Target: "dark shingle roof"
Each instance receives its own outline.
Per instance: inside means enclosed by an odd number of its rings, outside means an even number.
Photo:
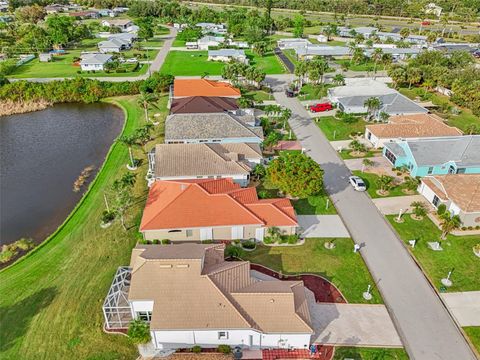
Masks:
[[[238,110],[238,106],[236,100],[232,98],[220,97],[194,96],[196,97],[189,97],[173,100],[170,110],[172,114],[189,113],[220,113],[226,111]]]

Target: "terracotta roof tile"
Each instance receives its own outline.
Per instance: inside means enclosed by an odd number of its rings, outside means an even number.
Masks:
[[[173,96],[176,98],[182,97],[203,96],[231,97],[236,98],[241,96],[240,90],[225,82],[214,81],[205,79],[174,79],[174,92]]]

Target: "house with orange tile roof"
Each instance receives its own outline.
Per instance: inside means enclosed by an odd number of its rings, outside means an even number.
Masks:
[[[437,208],[440,204],[444,204],[450,213],[459,216],[462,222],[462,226],[469,227],[473,227],[480,226],[480,174],[449,174],[447,175],[427,176],[423,178],[418,189],[419,193],[423,195],[427,201]]]
[[[184,244],[166,245],[139,245],[132,250],[129,272],[129,286],[125,297],[133,318],[141,319],[149,323],[153,348],[157,350],[166,350],[191,347],[196,345],[205,348],[215,348],[222,344],[254,349],[271,348],[308,348],[313,332],[306,291],[302,281],[259,280],[251,275],[249,262],[243,261],[225,262],[224,257],[225,244]],[[106,314],[106,327],[110,328],[110,317]]]
[[[226,97],[233,98],[241,98],[241,93],[239,89],[228,83],[224,82],[205,79],[175,79],[173,87],[173,98],[176,99],[187,97],[200,96]]]
[[[432,114],[404,114],[390,117],[388,123],[376,124],[367,124],[365,132],[365,138],[376,148],[383,147],[386,142],[390,142],[396,139],[413,139],[442,137],[455,136],[460,136],[464,134],[458,128],[450,126],[444,123],[443,119],[436,115]]]
[[[189,241],[255,239],[262,242],[269,228],[278,228],[282,234],[289,235],[296,234],[298,226],[296,214],[290,200],[285,198],[259,199],[255,188],[242,188],[230,178],[222,179],[174,180],[156,181],[150,188],[140,226],[140,230],[146,240],[157,240],[168,239],[172,241]]]

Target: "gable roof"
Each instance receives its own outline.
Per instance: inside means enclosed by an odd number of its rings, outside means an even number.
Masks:
[[[258,138],[260,141],[263,140],[263,131],[261,127],[251,126],[242,121],[242,116],[238,116],[227,113],[199,113],[197,114],[174,114],[167,117],[165,127],[165,137],[166,141],[177,140],[210,139],[241,138]],[[248,115],[248,120],[252,117]]]
[[[299,281],[260,281],[250,276],[250,267],[248,262],[225,262],[223,253],[225,246],[221,244],[180,244],[167,246],[153,245],[140,245],[133,249],[130,264],[132,271],[131,283],[128,297],[130,301],[139,300],[153,300],[154,304],[150,326],[151,330],[216,329],[253,329],[268,333],[313,333],[303,282]]]
[[[156,181],[150,189],[140,225],[140,231],[152,230],[224,226],[247,225],[272,226],[296,226],[297,222],[294,210],[288,199],[274,199],[258,200],[255,188],[247,188],[243,189],[231,179],[218,179],[216,180],[194,180]]]
[[[232,97],[237,98],[241,96],[240,90],[232,86],[231,84],[223,82],[204,79],[175,79],[174,82],[173,96],[176,97],[207,96]]]
[[[252,158],[262,159],[261,147],[257,144],[248,144],[244,143],[232,144],[217,144],[158,144],[155,148],[155,177],[159,178],[163,177],[192,176],[213,176],[217,175],[230,176],[241,174],[249,174],[251,170],[245,159]]]
[[[106,48],[117,47],[119,48],[123,46],[129,45],[130,43],[129,41],[124,39],[118,38],[111,38],[108,40],[102,41],[98,43],[98,47],[101,48]]]
[[[399,115],[390,117],[389,122],[385,124],[369,124],[365,127],[378,138],[410,138],[433,137],[451,136],[462,135],[462,132],[457,128],[446,125],[440,117],[432,114],[411,114],[407,115]]]
[[[429,176],[422,178],[422,181],[440,197],[441,199],[446,200],[450,199],[454,203],[464,212],[480,212],[480,174],[449,174],[447,175]]]
[[[109,54],[93,53],[91,54],[85,54],[81,55],[81,64],[86,65],[104,64],[110,60],[113,56]]]
[[[230,49],[221,49],[217,50],[209,50],[208,52],[208,56],[217,56],[236,57],[246,57],[245,52],[244,50]]]
[[[235,99],[226,97],[192,96],[194,97],[186,97],[178,99],[174,99],[171,106],[170,111],[172,114],[185,113],[212,113],[236,110],[238,109],[237,101]]]
[[[381,101],[381,106],[378,112],[385,112],[389,114],[409,114],[426,113],[429,111],[421,106],[394,90],[395,91],[384,94],[372,95],[358,95],[347,97],[342,97],[337,100],[345,107],[365,107],[364,102],[372,97],[376,97]]]

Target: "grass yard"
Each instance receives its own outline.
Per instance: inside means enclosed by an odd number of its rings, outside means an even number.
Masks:
[[[463,329],[467,334],[470,340],[473,344],[478,353],[480,353],[480,326],[476,326],[478,327],[464,327]]]
[[[369,71],[373,72],[375,68],[375,66],[374,62],[370,61],[364,63],[358,64],[351,63],[349,59],[336,59],[338,60],[334,60],[334,62],[340,65],[346,65],[350,71]],[[377,72],[385,69],[384,65],[380,64],[377,64],[376,68]]]
[[[353,174],[361,177],[364,181],[367,187],[367,192],[370,196],[372,198],[394,197],[399,196],[404,196],[409,195],[402,191],[403,187],[401,186],[395,186],[390,189],[387,196],[382,196],[377,194],[377,190],[380,190],[376,183],[377,180],[380,176],[376,174],[366,172],[362,172],[358,170],[354,170],[356,171],[352,171]]]
[[[317,125],[322,131],[325,135],[329,141],[342,140],[348,140],[351,138],[349,137],[353,132],[360,133],[358,132],[364,133],[365,131],[366,122],[361,119],[354,123],[347,123],[332,116],[322,117],[318,118],[318,121],[315,121]]]
[[[302,88],[298,97],[300,101],[307,100],[318,100],[327,96],[327,89],[328,89],[335,86],[328,84],[322,84],[318,85],[310,84],[306,84],[302,86]]]
[[[296,54],[294,49],[284,49],[286,50],[282,50],[282,51],[287,58],[295,65],[293,66],[297,66],[297,65],[299,61],[297,58]]]
[[[450,101],[448,97],[437,93],[428,93],[424,88],[414,88],[410,89],[406,88],[400,88],[399,91],[404,95],[413,100],[419,97],[427,100],[431,100],[433,104],[440,106],[440,107],[445,106],[455,107],[461,110],[460,114],[456,115],[448,112],[445,113],[441,112],[436,112],[436,114],[446,119],[448,124],[456,127],[466,132],[467,127],[472,124],[475,124],[480,127],[480,118],[472,113],[470,109],[466,108],[462,108]]]
[[[110,187],[113,181],[127,171],[125,165],[128,159],[128,150],[123,144],[115,142],[112,147],[102,168],[86,194],[69,218],[49,240],[15,264],[0,272],[0,352],[2,359],[132,359],[137,357],[137,349],[123,336],[106,334],[102,331],[103,321],[101,306],[118,266],[128,264],[131,248],[135,245],[138,224],[146,195],[146,185],[144,178],[148,165],[145,159],[138,171],[137,182],[134,192],[139,201],[128,211],[127,224],[130,228],[126,233],[118,222],[106,229],[101,229],[99,224],[104,205],[103,195]],[[137,106],[135,97],[123,97],[110,100],[124,107],[127,118],[122,134],[129,134],[144,123],[142,110]],[[136,158],[144,158],[143,151],[135,149]],[[158,102],[164,109],[167,99],[166,95]],[[155,131],[162,133],[160,125]]]
[[[165,61],[161,69],[161,73],[166,73],[178,76],[198,76],[207,73],[210,75],[220,75],[225,63],[221,62],[208,61],[208,51],[174,51],[169,52]],[[278,74],[285,73],[285,70],[277,58],[273,53],[269,53],[263,57],[259,57],[247,49],[246,53],[250,59],[250,64],[253,65],[269,74]]]
[[[339,288],[348,301],[354,303],[365,303],[362,294],[373,281],[363,260],[358,253],[353,253],[353,241],[349,238],[335,238],[336,247],[332,250],[328,250],[324,247],[324,243],[333,239],[306,239],[304,244],[300,246],[278,246],[272,247],[260,245],[252,252],[245,252],[244,259],[270,268],[276,271],[280,271],[285,275],[291,274],[308,273],[320,275],[326,278]],[[373,286],[373,298],[369,303],[381,303],[382,301],[377,289]]]
[[[433,251],[428,247],[427,242],[440,241],[441,232],[433,223],[430,219],[426,218],[421,221],[415,221],[408,215],[403,215],[404,223],[399,224],[393,220],[395,216],[386,216],[403,241],[408,244],[408,240],[417,239],[417,245],[411,251],[421,265],[435,287],[438,289],[442,286],[440,280],[446,277],[449,271],[455,268],[451,278],[453,283],[452,287],[448,288],[448,291],[476,291],[480,290],[480,265],[480,259],[474,255],[472,249],[474,245],[480,243],[480,235],[470,236],[458,236],[448,235],[446,240],[440,242],[444,251]]]
[[[293,200],[293,205],[298,216],[299,215],[332,215],[337,214],[336,210],[332,202],[327,195],[320,195],[316,196],[310,196],[305,199]],[[327,200],[329,200],[328,207],[327,206]]]
[[[258,103],[269,100],[274,100],[274,99],[272,94],[262,90],[252,90],[242,94],[245,98],[250,98],[254,101]]]
[[[334,360],[342,360],[346,359],[359,360],[407,360],[409,359],[408,355],[404,349],[386,348],[372,348],[350,347],[336,347],[335,350]]]

